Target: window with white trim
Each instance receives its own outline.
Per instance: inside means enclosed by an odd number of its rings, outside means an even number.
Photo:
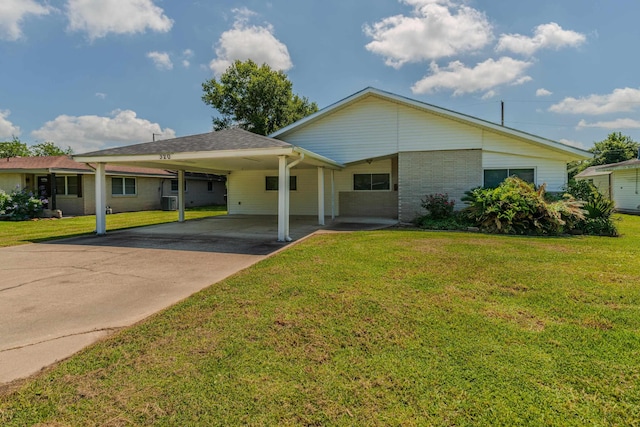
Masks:
[[[279,187],[279,176],[265,176],[265,187],[266,191],[278,191]],[[289,187],[290,191],[297,191],[297,176],[290,176],[290,183]]]
[[[112,177],[112,196],[129,196],[137,194],[136,187],[137,187],[136,178],[124,177]]]
[[[535,183],[535,172],[534,168],[506,168],[502,169],[484,169],[484,188],[494,188],[499,186],[507,177],[515,176],[526,182]]]
[[[56,184],[56,195],[69,195],[78,196],[78,175],[72,175],[70,176],[55,176]]]
[[[381,191],[390,190],[390,185],[391,181],[389,173],[369,173],[365,174],[353,174],[353,187],[354,191]]]

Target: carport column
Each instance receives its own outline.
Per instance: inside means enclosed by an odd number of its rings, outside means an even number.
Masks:
[[[185,170],[178,170],[178,208],[179,212],[178,218],[178,222],[184,222],[185,218],[185,209],[184,186],[184,182]]]
[[[95,169],[95,195],[96,217],[96,235],[102,235],[106,234],[106,176],[105,172],[106,168],[106,163],[97,163]]]
[[[324,167],[317,167],[318,173],[318,219],[319,225],[325,225],[325,206],[324,200],[325,202],[324,175]]]
[[[335,170],[332,169],[331,172],[331,216],[332,220],[335,220],[335,173],[334,175]]]
[[[278,156],[279,160],[278,185],[278,241],[282,242],[286,241],[286,232],[288,220],[286,205],[286,193],[287,189],[286,182],[286,177],[288,169],[287,166],[287,156]]]

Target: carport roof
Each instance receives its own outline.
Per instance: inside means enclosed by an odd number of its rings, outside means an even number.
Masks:
[[[292,145],[283,141],[259,135],[237,128],[181,137],[114,148],[91,152],[79,155],[77,157],[93,156],[126,155],[155,154],[161,152],[181,153],[190,152],[254,149],[271,148],[292,147]]]
[[[343,169],[344,165],[320,155],[280,140],[255,134],[238,128],[213,132],[102,150],[73,156],[78,162],[130,165],[175,170],[224,174],[234,170],[270,170],[278,168],[278,156],[285,156],[295,159],[304,159],[298,167],[325,167],[333,169]]]

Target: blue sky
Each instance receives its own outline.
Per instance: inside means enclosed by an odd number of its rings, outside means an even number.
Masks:
[[[505,125],[587,149],[615,130],[640,141],[640,56],[636,45],[640,42],[640,3],[636,0],[548,0],[526,1],[498,0],[329,0],[318,1],[108,0],[0,0],[0,140],[10,140],[13,134],[29,144],[46,141],[72,147],[76,153],[152,140],[154,132],[157,139],[211,131],[212,109],[201,101],[201,83],[223,71],[230,61],[249,58],[287,72],[296,92],[324,107],[369,86],[495,122],[500,122],[500,100],[505,100]]]

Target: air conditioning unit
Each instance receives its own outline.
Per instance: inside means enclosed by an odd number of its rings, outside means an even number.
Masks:
[[[163,196],[161,202],[161,207],[163,211],[173,211],[177,210],[178,203],[177,202],[177,197],[175,196]]]

